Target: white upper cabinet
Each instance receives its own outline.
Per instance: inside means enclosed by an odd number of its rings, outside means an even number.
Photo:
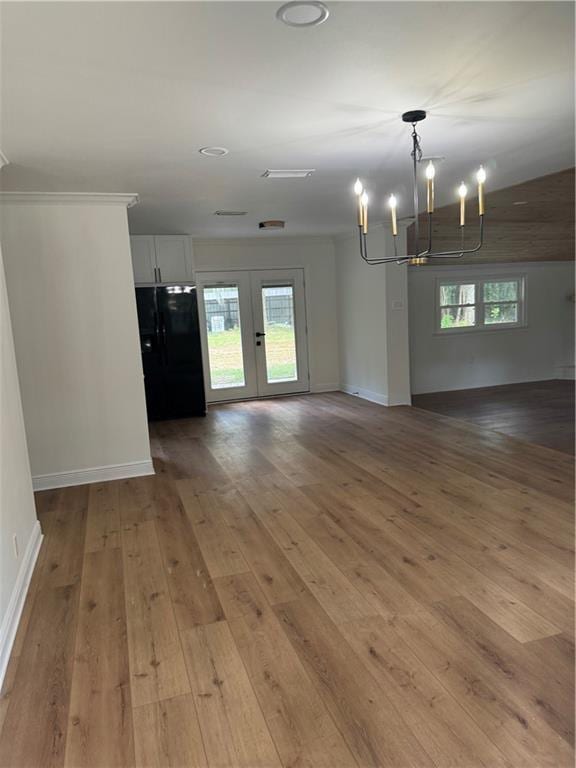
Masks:
[[[135,285],[143,285],[162,283],[189,282],[193,280],[192,250],[190,237],[185,235],[164,235],[160,236],[131,236],[132,259]]]
[[[130,238],[131,244],[131,249],[134,278],[135,284],[154,284],[156,281],[156,272],[155,274],[156,260],[154,238],[153,236],[133,236]]]
[[[187,236],[155,236],[156,256],[156,263],[158,270],[158,282],[165,283],[184,281],[192,280],[192,276],[190,246],[190,238]]]

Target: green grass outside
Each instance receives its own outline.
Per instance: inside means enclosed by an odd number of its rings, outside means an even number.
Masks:
[[[240,328],[217,332],[208,332],[208,342],[212,387],[217,388],[240,386],[244,383],[241,344]],[[266,338],[266,352],[269,380],[294,379],[296,375],[296,361],[294,329],[288,326],[275,325],[268,327]]]

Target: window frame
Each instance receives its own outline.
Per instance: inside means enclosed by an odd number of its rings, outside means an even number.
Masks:
[[[527,327],[527,277],[526,273],[480,275],[476,274],[464,278],[461,273],[456,276],[438,276],[435,281],[434,307],[435,311],[435,328],[434,333],[438,335],[447,335],[465,333],[477,333],[504,330],[514,330]],[[442,328],[441,323],[442,309],[455,306],[471,306],[475,308],[475,325],[469,326]],[[474,304],[450,305],[441,306],[441,287],[448,285],[473,285],[475,289],[475,300]],[[484,301],[484,284],[494,282],[516,282],[518,286],[518,298],[516,302],[496,301]],[[514,322],[485,324],[485,306],[493,304],[505,304],[515,302],[518,306],[518,320]]]

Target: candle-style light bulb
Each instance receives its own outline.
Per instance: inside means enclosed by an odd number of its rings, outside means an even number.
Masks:
[[[363,213],[362,206],[361,197],[363,190],[363,185],[358,177],[354,185],[354,191],[358,198],[358,226],[362,227],[363,223]]]
[[[368,193],[364,190],[360,198],[360,202],[362,211],[362,221],[363,233],[367,235],[368,229]]]
[[[486,173],[484,167],[480,166],[477,172],[476,176],[478,184],[478,195],[479,211],[479,215],[484,215],[484,184],[486,180]]]
[[[465,226],[465,201],[467,193],[467,188],[463,181],[458,189],[458,194],[460,198],[460,226]]]
[[[398,234],[397,229],[397,219],[396,214],[397,204],[397,200],[394,194],[391,194],[388,203],[391,210],[392,226],[392,233],[395,237]]]
[[[434,186],[435,168],[432,162],[433,161],[429,161],[425,173],[427,181],[427,211],[429,214],[434,212]]]

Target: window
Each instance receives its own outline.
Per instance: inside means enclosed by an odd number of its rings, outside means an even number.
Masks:
[[[438,332],[453,332],[479,330],[491,330],[523,326],[525,322],[525,278],[521,276],[508,277],[472,278],[466,280],[452,279],[440,279],[437,285],[437,307],[438,311],[437,328]]]

